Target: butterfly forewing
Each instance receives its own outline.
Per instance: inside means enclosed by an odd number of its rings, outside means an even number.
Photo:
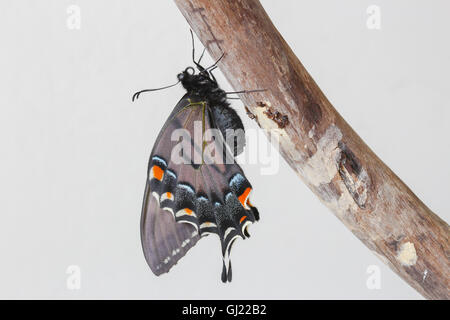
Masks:
[[[157,139],[151,154],[148,169],[148,175],[141,220],[141,236],[145,257],[153,272],[158,275],[167,272],[202,236],[212,233],[217,234],[221,240],[223,260],[222,281],[231,281],[231,264],[228,259],[232,243],[239,237],[244,238],[248,235],[247,226],[258,219],[258,211],[248,202],[251,186],[239,165],[233,161],[229,164],[230,155],[221,135],[208,139],[207,131],[214,128],[211,124],[212,111],[205,101],[196,101],[185,95],[176,106],[163,127]],[[190,137],[183,146],[188,148],[180,148],[181,137]],[[206,149],[216,144],[215,153],[206,153]]]

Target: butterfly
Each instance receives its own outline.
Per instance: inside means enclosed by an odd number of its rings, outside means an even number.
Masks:
[[[259,219],[259,212],[249,199],[252,188],[243,171],[233,158],[242,153],[245,143],[245,133],[242,121],[234,109],[230,107],[228,94],[261,91],[257,90],[226,92],[220,88],[212,72],[217,66],[223,55],[212,65],[206,68],[200,65],[204,50],[199,60],[195,61],[195,50],[193,45],[192,59],[197,70],[192,67],[188,67],[177,75],[178,82],[170,86],[156,89],[147,89],[134,93],[132,101],[138,100],[140,93],[168,88],[180,83],[187,92],[176,105],[161,130],[152,149],[149,161],[141,217],[141,240],[145,259],[155,275],[166,273],[203,237],[209,234],[216,234],[220,238],[223,264],[221,278],[222,282],[229,282],[233,279],[230,257],[231,248],[235,240],[239,238],[245,239],[249,237],[248,226]],[[185,138],[181,148],[179,139],[173,139],[175,132],[179,137]],[[210,131],[216,133],[208,139],[207,135]],[[215,152],[205,152],[208,147]],[[233,136],[234,131],[242,133]],[[216,161],[221,158],[228,161]]]

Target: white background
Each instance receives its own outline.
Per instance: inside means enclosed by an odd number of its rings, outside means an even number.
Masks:
[[[155,277],[144,260],[140,245],[139,222],[148,156],[160,127],[184,91],[180,87],[145,95],[136,103],[131,103],[131,95],[136,90],[173,83],[177,73],[190,64],[191,48],[188,25],[172,1],[115,1],[109,0],[81,1],[22,1],[3,0],[0,4],[0,195],[0,298],[128,298],[279,299],[324,298],[389,299],[393,298],[422,299],[419,295],[379,260],[329,212],[281,159],[278,175],[262,176],[258,165],[244,165],[247,175],[254,187],[252,201],[259,209],[262,220],[251,228],[252,239],[238,242],[233,249],[233,283],[220,283],[221,261],[219,241],[213,237],[204,238],[166,275]],[[264,0],[263,5],[279,30],[336,108],[369,145],[411,188],[431,209],[447,221],[450,213],[449,190],[450,173],[449,122],[450,81],[448,1],[349,1],[286,1]],[[381,30],[368,30],[366,8],[373,3],[381,7]],[[66,269],[70,264],[81,267],[81,289],[68,290]],[[81,30],[67,28],[67,6],[77,4],[81,10]],[[370,290],[366,285],[369,265],[379,265],[381,273],[381,290]],[[232,101],[248,129],[257,127],[247,116],[240,101]],[[223,89],[231,89],[220,73],[216,72]]]

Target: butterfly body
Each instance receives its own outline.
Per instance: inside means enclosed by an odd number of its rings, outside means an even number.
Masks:
[[[197,102],[201,101],[205,102],[211,113],[213,122],[213,126],[221,130],[223,136],[226,136],[226,130],[231,130],[236,131],[241,129],[244,134],[245,130],[242,121],[234,109],[231,108],[227,100],[227,93],[219,87],[217,82],[213,76],[212,78],[204,68],[199,74],[196,74],[189,72],[190,68],[186,68],[183,72],[179,73],[177,77],[187,92],[187,97],[193,101]],[[234,140],[233,155],[236,156],[242,152],[245,144],[245,137],[243,134],[240,141]]]
[[[229,258],[232,244],[238,238],[249,238],[248,226],[259,219],[258,210],[250,203],[249,198],[252,187],[237,162],[214,162],[203,152],[207,143],[205,136],[209,129],[219,129],[221,135],[210,142],[215,146],[223,145],[223,153],[232,159],[243,150],[244,143],[233,138],[231,142],[225,139],[229,131],[244,130],[242,121],[227,101],[226,93],[220,88],[214,78],[209,72],[202,68],[198,74],[194,73],[193,68],[188,68],[176,76],[187,92],[177,104],[164,125],[154,145],[150,158],[141,218],[141,239],[145,257],[152,271],[157,275],[167,272],[202,237],[209,234],[217,234],[221,242],[223,263],[222,282],[231,281],[232,276]],[[189,162],[179,164],[174,158],[174,150],[179,146],[179,141],[174,141],[172,135],[178,129],[190,137],[189,144],[193,149]],[[194,140],[197,128],[201,128],[201,142]],[[196,163],[192,161],[196,152],[201,153],[200,162]]]
[[[211,105],[216,105],[223,104],[228,106],[227,98],[225,91],[221,89],[218,85],[217,81],[209,75],[209,73],[205,70],[197,74],[193,73],[193,68],[188,67],[188,68],[176,76],[186,90],[188,94],[192,99],[196,97],[200,100],[206,101]]]

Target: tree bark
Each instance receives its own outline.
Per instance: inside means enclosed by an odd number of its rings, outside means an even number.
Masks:
[[[235,90],[247,88],[266,88],[264,92],[242,94],[241,98],[260,126],[270,138],[276,138],[279,142],[279,151],[295,172],[334,214],[371,250],[409,284],[425,297],[431,299],[449,299],[449,252],[449,225],[429,209],[374,153],[362,140],[333,107],[274,26],[258,0],[175,0],[178,7],[213,58],[218,59],[224,52],[224,56],[218,65]]]

